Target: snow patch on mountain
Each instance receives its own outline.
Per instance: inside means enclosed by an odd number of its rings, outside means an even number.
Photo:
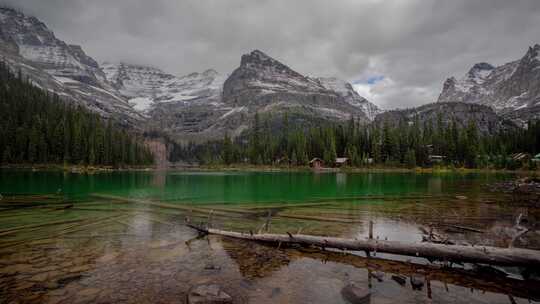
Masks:
[[[327,89],[335,92],[342,97],[343,97],[346,102],[353,106],[360,108],[367,116],[370,121],[373,121],[377,115],[383,112],[382,110],[377,107],[377,106],[358,94],[351,84],[343,80],[333,77],[322,77],[316,79],[321,85]]]
[[[142,112],[147,112],[151,107],[154,103],[154,102],[151,98],[145,97],[136,97],[129,100],[129,104],[131,104],[135,110]]]
[[[10,8],[0,7],[0,55],[10,68],[15,71],[19,70],[37,86],[55,93],[73,102],[84,106],[106,117],[113,115],[126,124],[135,125],[143,118],[131,108],[126,100],[106,79],[97,62],[85,53],[80,46],[68,44],[56,37],[52,31],[48,29],[46,25],[34,17],[28,16]]]
[[[157,68],[146,66],[123,63],[104,63],[101,65],[105,76],[123,95],[130,99],[130,102],[134,102],[139,105],[134,108],[147,113],[154,106],[159,103],[184,103],[192,101],[199,101],[219,96],[225,78],[214,70],[207,70],[201,73],[194,73],[181,77],[169,74]],[[134,98],[143,98],[134,100]]]

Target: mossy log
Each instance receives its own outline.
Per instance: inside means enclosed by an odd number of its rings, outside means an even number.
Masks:
[[[377,252],[427,258],[427,259],[447,261],[452,262],[464,262],[513,266],[540,267],[540,251],[517,248],[503,248],[483,246],[474,246],[448,245],[429,243],[407,243],[396,241],[387,241],[372,239],[364,239],[364,240],[333,237],[326,237],[296,234],[257,234],[228,231],[202,227],[188,224],[188,226],[199,231],[199,232],[218,235],[240,239],[285,245],[315,246],[322,248],[333,248],[347,250],[369,252]]]

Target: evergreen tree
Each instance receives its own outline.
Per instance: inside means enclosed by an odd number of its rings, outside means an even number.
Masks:
[[[138,139],[119,128],[113,128],[112,118],[108,120],[108,133],[104,136],[102,131],[105,124],[97,115],[79,106],[72,105],[63,101],[57,96],[34,86],[20,72],[14,78],[4,62],[0,62],[0,162],[5,163],[57,163],[62,162],[67,163],[109,165],[117,166],[123,164],[152,164],[152,156],[149,150],[142,145],[138,145]],[[115,147],[120,145],[118,158],[120,162],[102,156],[101,149],[111,148],[114,142]]]

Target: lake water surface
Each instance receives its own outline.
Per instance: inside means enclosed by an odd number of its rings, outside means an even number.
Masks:
[[[55,172],[0,171],[0,303],[185,303],[189,289],[201,284],[218,284],[238,303],[346,303],[340,291],[350,283],[372,289],[371,303],[527,303],[540,300],[539,282],[529,270],[511,267],[480,269],[470,265],[454,265],[450,268],[424,259],[378,254],[368,259],[362,252],[323,251],[263,245],[214,236],[198,237],[197,232],[185,226],[186,220],[228,230],[258,232],[270,219],[270,232],[366,238],[370,220],[374,223],[374,236],[383,239],[421,243],[424,231],[431,230],[456,243],[507,247],[512,238],[515,219],[521,214],[530,219],[540,218],[540,210],[518,203],[512,196],[488,191],[486,184],[512,178],[511,175],[481,174],[341,173],[285,172],[223,172],[143,171],[102,173],[90,175]],[[540,249],[540,235],[530,233],[517,241],[516,247]],[[412,278],[423,281],[423,287],[413,289],[410,282]],[[402,285],[397,277],[406,280]]]

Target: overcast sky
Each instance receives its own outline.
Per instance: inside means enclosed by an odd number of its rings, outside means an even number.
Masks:
[[[155,66],[174,74],[181,75],[212,68],[226,75],[239,65],[240,55],[257,48],[302,73],[313,76],[336,76],[352,82],[361,94],[383,108],[402,108],[436,101],[445,79],[451,75],[462,76],[474,63],[484,61],[497,65],[522,57],[529,46],[540,42],[540,0],[534,0],[308,0],[302,1],[282,0],[0,0],[0,2],[22,10],[41,19],[61,39],[69,43],[80,44],[89,55],[100,61],[123,61]]]

